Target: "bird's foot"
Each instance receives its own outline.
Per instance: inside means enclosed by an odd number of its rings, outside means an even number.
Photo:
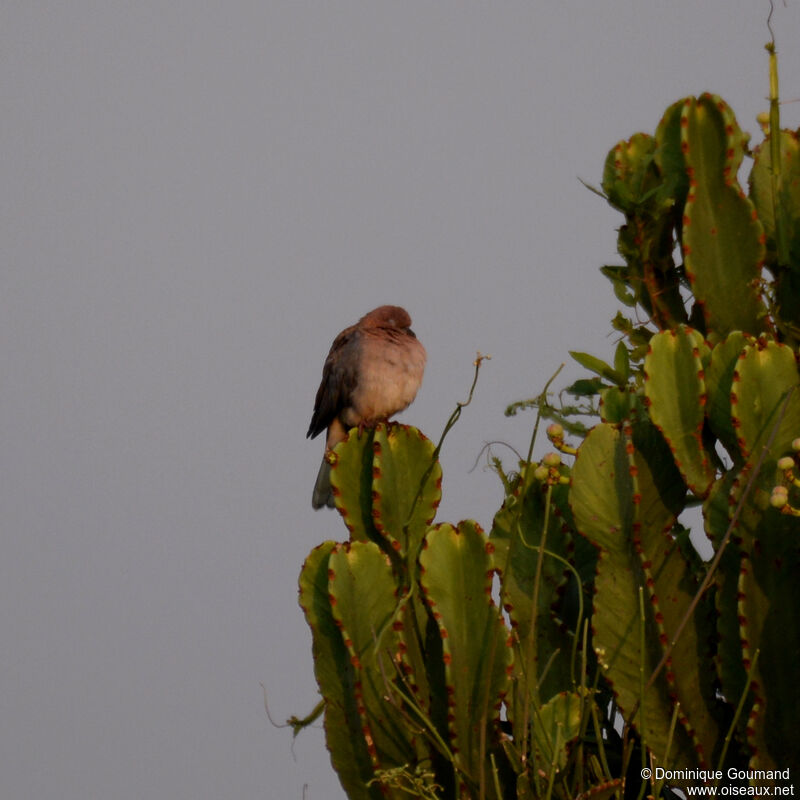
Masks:
[[[390,424],[388,417],[379,417],[371,419],[365,419],[360,421],[357,426],[357,434],[359,439],[360,439],[365,430],[373,430],[380,424],[385,424],[388,428]]]

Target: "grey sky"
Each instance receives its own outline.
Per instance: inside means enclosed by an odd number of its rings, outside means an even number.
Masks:
[[[0,6],[0,204],[0,381],[2,557],[0,561],[0,764],[4,798],[73,800],[89,798],[267,798],[329,800],[342,797],[318,729],[304,733],[290,752],[291,733],[270,726],[261,701],[264,683],[275,719],[306,713],[316,701],[309,633],[296,600],[296,578],[305,555],[318,542],[347,534],[337,514],[311,511],[310,496],[323,444],[304,440],[325,353],[337,331],[386,301],[407,307],[430,358],[420,396],[402,417],[436,439],[456,402],[466,397],[476,350],[491,354],[471,405],[445,445],[442,521],[473,517],[487,527],[503,495],[495,476],[472,465],[489,439],[525,449],[533,417],[504,418],[506,403],[536,394],[572,348],[610,357],[609,324],[618,306],[598,267],[613,262],[619,217],[577,180],[599,184],[605,154],[621,138],[654,128],[669,102],[707,89],[722,94],[751,133],[768,91],[766,3],[746,0],[598,0],[594,2],[151,2],[5,2]],[[792,1],[774,13],[784,100],[800,94],[800,8]],[[800,125],[800,102],[783,108],[785,126]]]

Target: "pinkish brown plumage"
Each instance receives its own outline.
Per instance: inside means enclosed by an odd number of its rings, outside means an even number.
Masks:
[[[327,428],[325,456],[319,471],[312,498],[312,507],[334,506],[330,482],[330,465],[327,459],[328,452],[346,436],[347,429],[371,427],[406,408],[414,399],[421,384],[426,360],[425,349],[410,329],[411,318],[402,307],[386,305],[369,312],[354,325],[345,329],[335,339],[325,362],[307,437],[313,438]]]

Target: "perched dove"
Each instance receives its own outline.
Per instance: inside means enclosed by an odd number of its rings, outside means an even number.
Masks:
[[[327,428],[325,455],[318,474],[312,497],[312,505],[316,510],[324,506],[334,507],[330,478],[330,466],[327,457],[332,448],[345,438],[348,429],[357,425],[360,429],[371,427],[406,408],[414,399],[420,386],[426,361],[426,351],[410,328],[411,318],[402,307],[384,305],[368,313],[354,325],[343,330],[335,339],[325,362],[307,437],[313,438]]]

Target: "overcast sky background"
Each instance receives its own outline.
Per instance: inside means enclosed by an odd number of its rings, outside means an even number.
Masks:
[[[308,550],[324,540],[346,537],[337,513],[311,511],[310,494],[324,445],[304,439],[325,355],[336,333],[382,302],[404,305],[429,356],[419,400],[400,418],[437,439],[449,414],[469,389],[476,350],[490,354],[473,401],[445,444],[442,521],[473,517],[487,528],[503,495],[496,475],[474,464],[485,442],[500,439],[524,451],[534,415],[505,419],[506,404],[538,393],[571,348],[611,357],[610,320],[618,306],[599,266],[615,262],[615,231],[622,219],[577,179],[599,185],[605,154],[619,139],[654,129],[669,102],[710,89],[722,95],[757,140],[755,115],[767,107],[767,2],[752,0],[626,0],[501,2],[155,2],[3,0],[0,6],[0,404],[0,521],[0,772],[4,799],[267,798],[333,800],[343,798],[318,729],[304,732],[292,747],[290,730],[273,728],[264,711],[262,683],[276,721],[307,713],[317,701],[308,629],[297,603],[297,576]],[[800,7],[792,0],[774,14],[784,100],[800,99]],[[782,107],[785,127],[800,125],[800,101]],[[557,386],[580,373],[568,366]]]

